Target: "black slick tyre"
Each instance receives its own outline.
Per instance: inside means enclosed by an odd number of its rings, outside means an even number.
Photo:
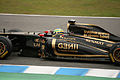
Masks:
[[[6,37],[0,36],[0,59],[5,59],[10,56],[10,55],[12,51],[12,44],[10,40]]]
[[[110,57],[111,62],[116,65],[120,65],[120,43],[116,43],[118,44],[115,44],[111,47],[109,55]]]

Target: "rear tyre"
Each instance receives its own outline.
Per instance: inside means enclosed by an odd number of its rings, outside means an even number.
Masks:
[[[110,50],[110,54],[109,55],[112,63],[116,65],[120,65],[120,43],[116,43],[118,44],[114,44]]]
[[[12,51],[12,45],[11,41],[7,38],[5,37],[1,37],[0,35],[0,59],[5,59],[10,56],[10,55]]]

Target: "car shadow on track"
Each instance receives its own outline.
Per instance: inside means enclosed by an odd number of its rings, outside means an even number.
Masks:
[[[93,64],[91,63],[96,64],[105,64],[109,65],[113,64],[109,61],[99,61],[87,60],[74,59],[60,59],[56,58],[58,59],[55,58],[51,59],[53,58],[49,58],[45,59],[42,60],[46,61],[54,61],[61,62],[65,62],[78,63],[89,63]]]

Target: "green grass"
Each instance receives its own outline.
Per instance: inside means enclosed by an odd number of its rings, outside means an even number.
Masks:
[[[120,17],[120,0],[0,0],[0,13],[9,13],[26,14],[34,14],[51,15],[58,15],[75,16],[101,16],[116,17]]]
[[[93,77],[91,76],[92,77],[88,76],[78,76],[64,75],[57,75],[43,74],[35,74],[21,73],[14,73],[0,72],[0,80],[120,80],[119,78],[111,78],[97,77]]]

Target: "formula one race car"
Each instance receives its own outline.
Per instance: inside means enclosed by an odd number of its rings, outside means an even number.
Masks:
[[[61,29],[57,29],[53,31],[45,31],[45,33],[33,32],[18,32],[14,30],[5,31],[7,30],[3,29],[2,33],[0,33],[0,59],[4,59],[10,56],[11,52],[14,51],[18,51],[21,53],[18,55],[23,56],[34,57],[49,58],[69,58],[74,59],[99,61],[108,60],[115,64],[120,64],[120,37],[118,37],[110,33],[98,26],[91,24],[86,24],[76,23],[76,21],[74,20],[69,20],[67,26],[67,32],[65,32]]]

